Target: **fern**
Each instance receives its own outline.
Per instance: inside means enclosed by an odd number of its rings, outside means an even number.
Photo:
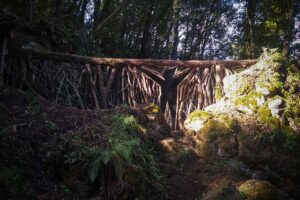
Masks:
[[[93,160],[90,167],[88,171],[88,175],[91,182],[95,182],[94,181],[98,175],[98,173],[103,161],[104,161],[103,156],[101,153],[100,156],[97,156],[96,159]]]
[[[108,142],[108,148],[93,155],[95,155],[88,169],[88,175],[91,182],[94,182],[96,179],[101,177],[101,187],[104,188],[103,192],[104,199],[111,199],[111,193],[109,192],[114,182],[118,182],[124,187],[129,184],[139,184],[137,185],[129,185],[130,190],[140,188],[147,188],[147,190],[141,189],[139,191],[135,191],[132,197],[137,197],[140,199],[161,199],[166,193],[162,175],[154,159],[155,152],[144,141],[143,145],[140,145],[141,141],[138,136],[139,131],[142,129],[133,116],[125,116],[115,115],[113,118],[113,126]],[[136,166],[143,171],[143,175],[142,182],[132,183],[128,183],[126,178],[127,174],[127,169],[135,169],[136,167],[131,166]],[[122,191],[124,188],[120,188]]]
[[[89,178],[93,183],[94,181],[98,175],[101,166],[106,166],[111,163],[115,170],[116,174],[119,179],[121,179],[123,174],[124,169],[124,165],[127,163],[131,163],[132,157],[134,152],[139,145],[141,140],[137,139],[132,139],[130,140],[122,141],[121,143],[113,144],[111,144],[111,148],[102,152],[101,154],[97,154],[93,161],[92,162],[88,172]]]

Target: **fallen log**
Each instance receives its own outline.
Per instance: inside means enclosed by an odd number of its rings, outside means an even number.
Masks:
[[[254,64],[258,61],[256,59],[244,60],[179,60],[157,59],[140,59],[118,58],[102,58],[98,57],[82,56],[74,54],[64,53],[59,52],[41,51],[37,51],[30,49],[24,49],[18,48],[20,49],[13,49],[13,51],[21,54],[30,55],[34,58],[66,62],[76,63],[98,65],[106,65],[118,67],[129,66],[144,66],[149,67],[153,66],[172,67],[187,67],[191,68],[195,67],[199,67],[203,68],[218,65],[228,68],[232,69],[240,67],[246,67]]]

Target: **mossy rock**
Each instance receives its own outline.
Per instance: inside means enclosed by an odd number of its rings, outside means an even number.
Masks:
[[[200,110],[196,110],[191,113],[188,116],[184,123],[184,129],[186,133],[193,131],[198,135],[209,135],[212,139],[217,135],[227,135],[234,132],[237,129],[238,125],[236,120],[232,117],[228,115],[224,114],[216,114],[214,115],[208,112],[207,112]]]
[[[264,106],[261,106],[257,111],[257,115],[259,122],[263,125],[271,128],[272,129],[278,128],[280,125],[280,121],[277,117],[273,116],[271,111],[268,107]]]
[[[212,119],[213,115],[207,112],[200,110],[196,110],[192,112],[187,116],[187,118],[184,123],[184,129],[185,133],[189,134],[194,132],[198,132],[205,124],[209,119]]]
[[[277,200],[281,199],[280,195],[279,190],[274,187],[270,182],[266,181],[262,181],[254,179],[250,179],[240,185],[238,189],[241,195],[241,196],[245,197],[246,200]]]
[[[196,110],[192,112],[188,115],[187,119],[191,120],[198,119],[198,118],[203,120],[205,121],[211,118],[212,118],[213,115],[211,113],[204,111],[200,110]]]
[[[237,143],[234,134],[239,128],[236,120],[232,117],[228,115],[222,114],[213,114],[203,111],[198,110],[191,113],[188,117],[184,124],[184,130],[186,135],[192,135],[195,140],[196,148],[199,154],[208,159],[213,155],[216,156],[220,156],[231,157],[237,154],[236,148]]]
[[[206,200],[240,200],[244,199],[239,195],[239,193],[235,187],[233,185],[234,181],[229,178],[230,177],[225,177],[216,185],[209,191],[205,194],[203,196],[201,199]]]

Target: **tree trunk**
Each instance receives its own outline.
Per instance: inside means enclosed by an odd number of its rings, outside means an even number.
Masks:
[[[254,58],[255,54],[254,49],[254,30],[255,18],[256,4],[256,0],[247,0],[247,12],[246,10],[247,18],[247,22],[248,22],[246,26],[245,32],[247,39],[249,42],[249,50],[248,55],[250,58]]]
[[[147,18],[144,25],[143,36],[142,34],[141,49],[139,55],[139,57],[146,58],[148,57],[150,52],[149,46],[150,36],[151,38],[150,33],[152,21],[152,17],[153,5],[152,0],[149,6],[147,14]]]
[[[95,29],[98,23],[98,22],[100,7],[102,1],[100,0],[94,0],[94,4],[93,19],[93,28]]]
[[[87,6],[88,1],[87,0],[83,0],[81,7],[80,15],[81,23],[84,24],[85,18],[85,14]]]
[[[179,15],[180,9],[179,0],[173,0],[173,30],[172,34],[173,42],[172,46],[171,59],[177,59],[178,55],[178,51],[179,37],[179,20],[180,16]]]
[[[289,5],[287,6],[286,21],[286,26],[284,36],[283,47],[282,52],[284,56],[289,56],[289,46],[291,42],[292,36],[292,32],[294,25],[294,12],[296,5],[295,1],[291,1]]]

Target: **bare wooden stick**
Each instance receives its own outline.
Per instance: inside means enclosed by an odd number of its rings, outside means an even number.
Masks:
[[[87,72],[89,75],[90,82],[91,86],[92,94],[93,96],[96,109],[97,110],[101,109],[99,107],[99,103],[96,92],[95,85],[96,80],[94,79],[93,78],[91,69],[89,64],[86,65]]]

